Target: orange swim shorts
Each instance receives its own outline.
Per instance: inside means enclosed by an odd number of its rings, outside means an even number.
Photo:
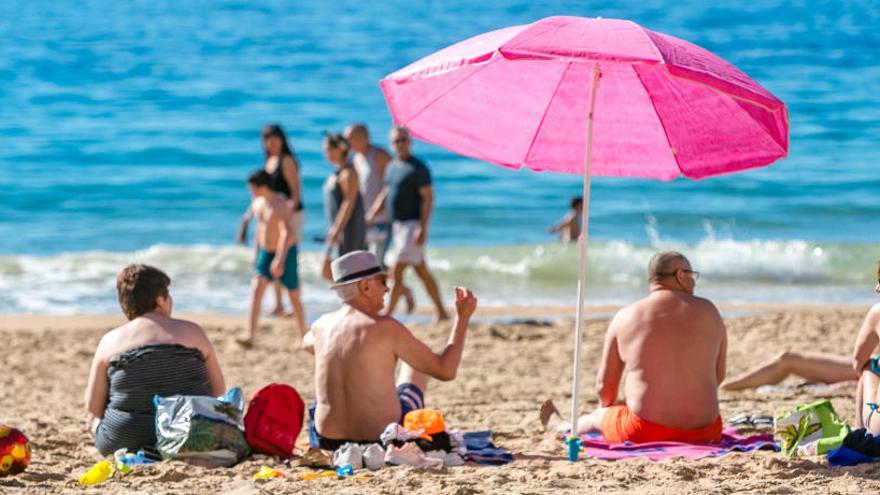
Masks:
[[[684,430],[672,428],[649,422],[632,413],[626,405],[616,405],[608,408],[602,419],[600,430],[605,440],[611,444],[617,444],[626,442],[637,443],[643,443],[663,441],[676,441],[700,443],[716,443],[721,441],[722,421],[720,416],[712,423],[706,427],[694,430]]]

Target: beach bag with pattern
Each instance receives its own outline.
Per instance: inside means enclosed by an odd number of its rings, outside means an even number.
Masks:
[[[249,455],[250,451],[242,430],[243,399],[241,388],[233,388],[221,397],[176,395],[168,397],[155,396],[157,449],[163,459],[176,459],[207,467],[228,467],[236,464]]]
[[[783,454],[788,457],[799,456],[821,455],[840,446],[850,430],[849,426],[841,421],[828,400],[822,400],[817,402],[796,407],[794,411],[788,411],[777,416],[775,429],[777,437],[780,441]]]
[[[275,456],[286,460],[291,457],[296,440],[302,428],[305,409],[304,403],[297,391],[289,385],[274,383],[259,390],[252,396],[244,421],[246,439],[253,452]]]

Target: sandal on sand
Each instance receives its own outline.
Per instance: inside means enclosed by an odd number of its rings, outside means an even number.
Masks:
[[[739,431],[757,431],[772,430],[774,427],[774,419],[772,416],[759,414],[750,415],[746,413],[740,413],[728,418],[727,425],[735,428]]]
[[[747,414],[743,413],[739,413],[729,418],[727,422],[728,426],[733,427],[747,426],[751,424],[751,417]]]

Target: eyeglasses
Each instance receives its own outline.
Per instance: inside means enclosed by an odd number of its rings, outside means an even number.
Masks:
[[[691,276],[691,278],[695,281],[699,280],[700,276],[700,272],[692,270],[686,269],[680,269],[673,272],[665,273],[659,273],[656,275],[663,276],[675,276],[679,272],[683,272]]]
[[[376,276],[376,280],[382,285],[386,287],[388,286],[387,282],[388,278],[386,274],[380,274]]]

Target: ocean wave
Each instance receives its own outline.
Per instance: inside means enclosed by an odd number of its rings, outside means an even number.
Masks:
[[[715,239],[712,235],[692,245],[654,240],[650,246],[615,240],[590,242],[588,253],[587,298],[591,304],[622,304],[637,298],[645,289],[645,267],[654,251],[670,249],[684,252],[702,274],[698,291],[721,302],[864,302],[871,301],[876,259],[880,256],[880,244],[824,244],[798,240],[788,241]],[[164,269],[171,277],[176,307],[181,311],[242,313],[247,309],[253,249],[239,246],[190,245],[186,246],[158,245],[132,252],[91,251],[43,256],[0,256],[0,312],[48,314],[111,313],[118,311],[114,282],[121,267],[131,263],[147,263]],[[544,244],[482,247],[442,247],[429,249],[429,265],[447,294],[455,284],[474,288],[485,305],[574,305],[578,255],[575,245]],[[300,273],[305,304],[316,312],[333,306],[335,297],[318,275],[322,259],[318,251],[300,253]],[[424,302],[428,300],[423,292],[418,298]]]

